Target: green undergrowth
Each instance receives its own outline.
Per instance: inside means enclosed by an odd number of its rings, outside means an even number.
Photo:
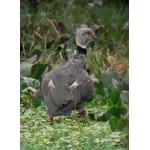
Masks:
[[[45,106],[38,107],[37,109],[33,108],[32,109],[28,109],[22,116],[21,114],[21,127],[20,131],[21,135],[21,150],[45,150],[43,149],[50,150],[68,150],[66,149],[71,150],[69,149],[76,150],[91,150],[89,149],[98,150],[100,149],[105,150],[127,150],[128,144],[128,134],[126,130],[124,131],[120,131],[112,132],[108,123],[109,122],[105,122],[91,121],[87,114],[91,111],[97,113],[99,113],[99,111],[104,112],[106,108],[104,107],[100,109],[98,104],[98,102],[96,107],[93,102],[91,102],[86,104],[85,110],[86,112],[86,116],[84,117],[79,118],[77,117],[77,113],[75,110],[70,117],[55,117],[55,120],[53,125],[49,125],[48,120],[47,110]],[[94,105],[94,107],[92,106],[90,105]]]

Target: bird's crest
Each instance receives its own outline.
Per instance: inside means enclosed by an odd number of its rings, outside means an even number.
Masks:
[[[91,31],[93,30],[90,28],[84,27],[80,27],[82,28],[76,28],[76,33],[80,31],[80,30],[82,31],[86,30],[84,31],[88,30],[92,30]]]

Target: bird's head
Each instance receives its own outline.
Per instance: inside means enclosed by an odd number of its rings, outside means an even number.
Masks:
[[[89,43],[95,39],[97,39],[94,32],[91,28],[77,28],[76,33],[76,41],[77,45],[83,48],[87,48],[86,47]]]

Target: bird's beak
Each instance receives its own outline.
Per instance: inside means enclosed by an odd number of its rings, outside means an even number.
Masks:
[[[97,40],[97,38],[94,34],[93,39],[96,40]]]

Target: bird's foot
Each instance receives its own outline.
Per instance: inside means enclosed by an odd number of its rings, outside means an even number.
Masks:
[[[53,116],[49,116],[49,122],[51,126],[53,123]]]

